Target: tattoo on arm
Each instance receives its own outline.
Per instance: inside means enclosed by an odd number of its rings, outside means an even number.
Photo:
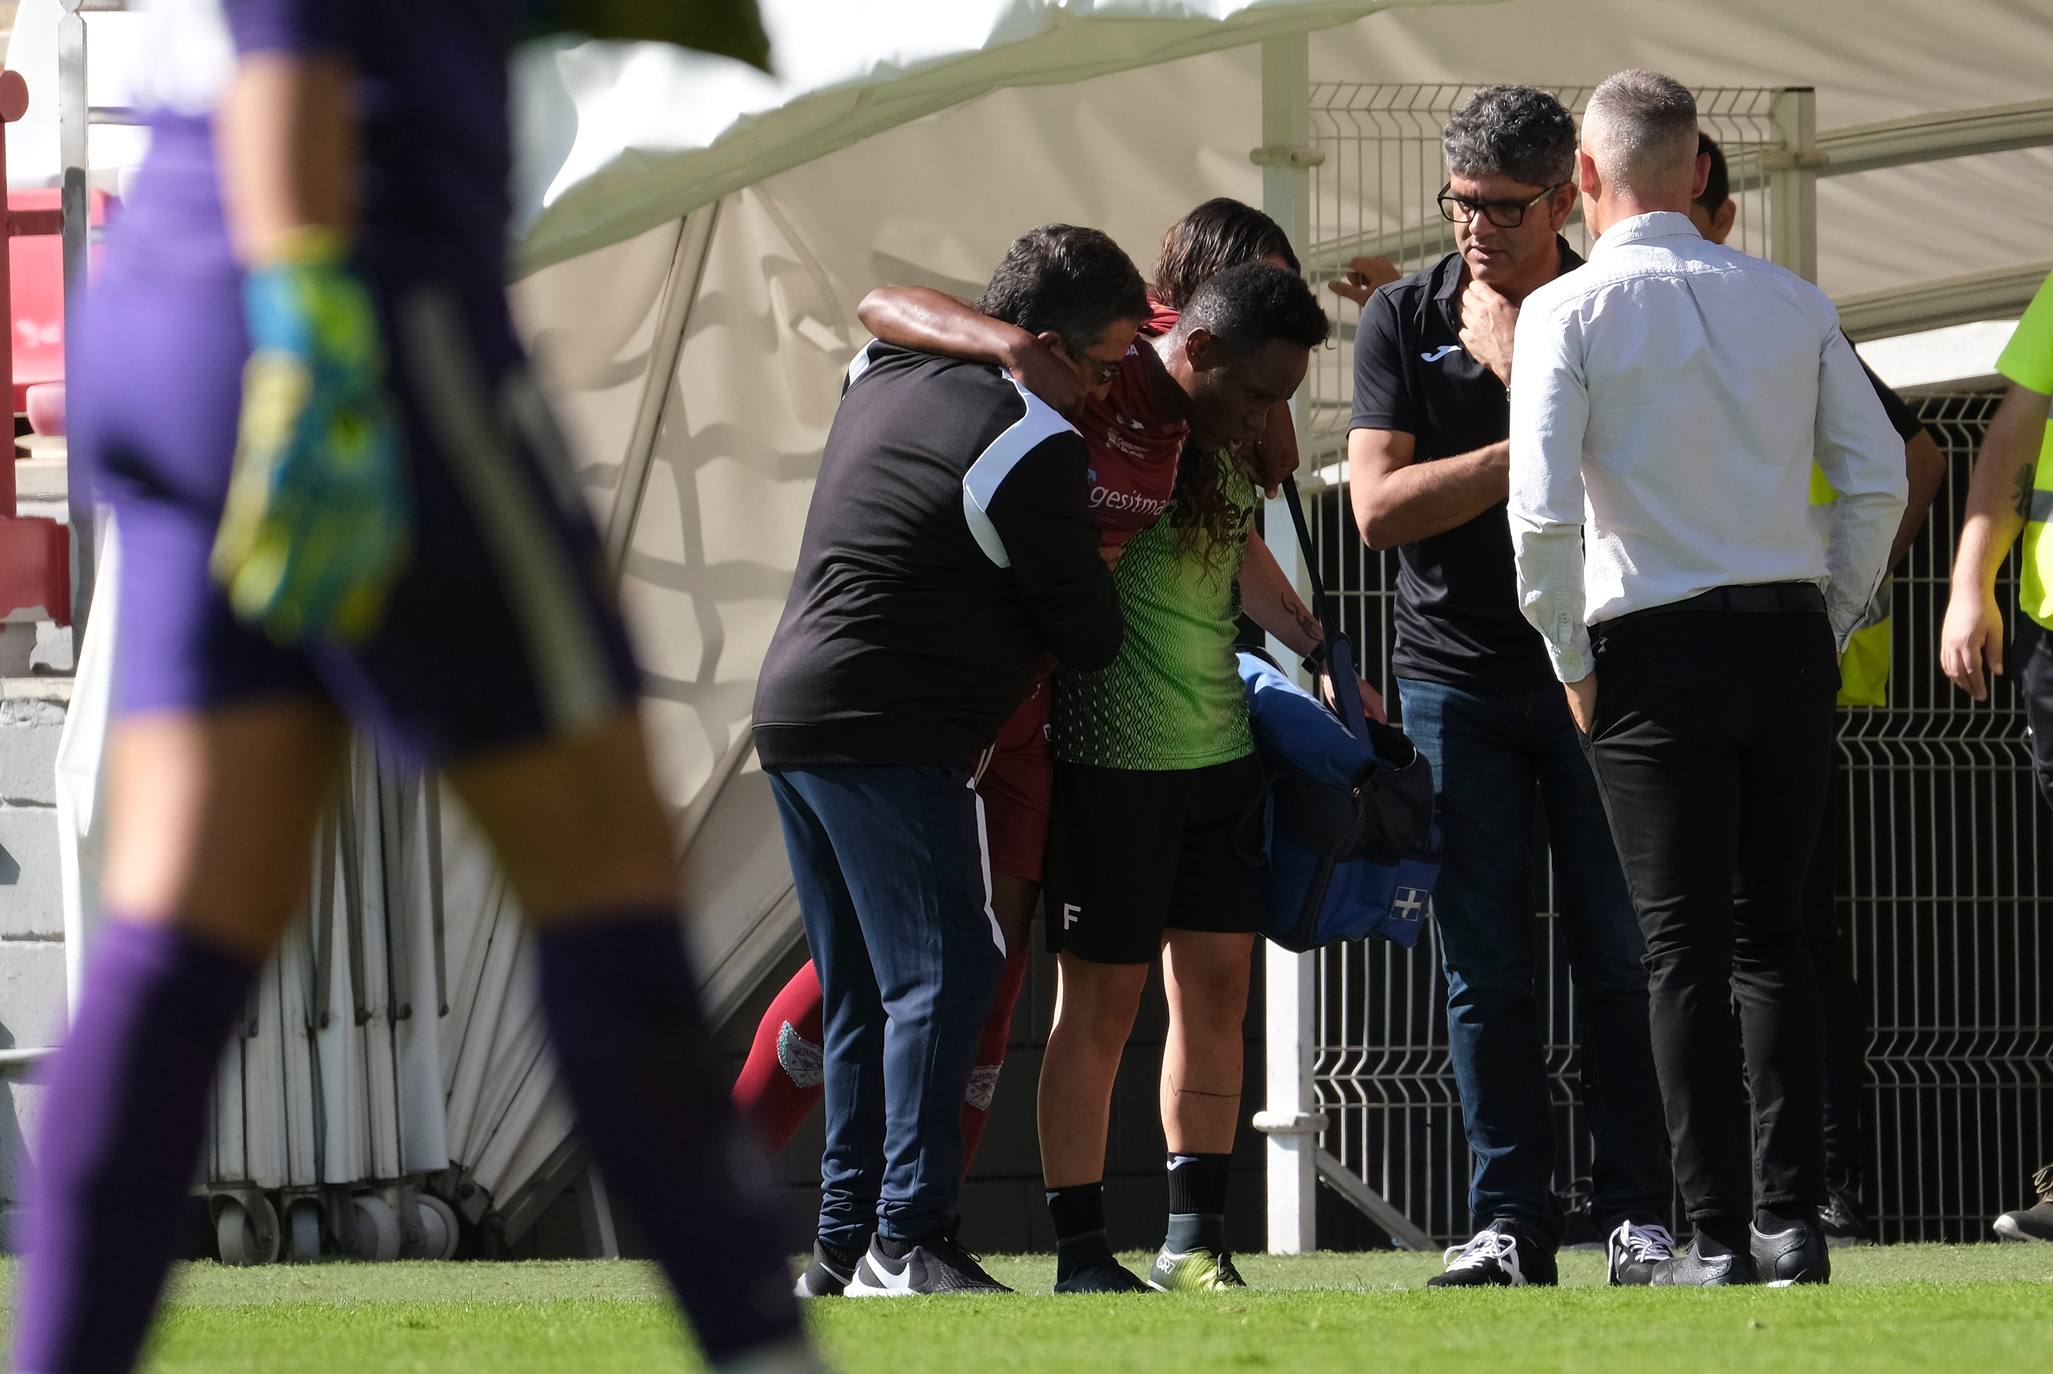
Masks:
[[[2037,461],[2035,457],[2018,468],[2015,480],[2014,508],[2021,519],[2029,519],[2033,498]]]
[[[1307,607],[1296,596],[1286,593],[1284,604],[1284,611],[1295,620],[1301,630],[1315,642],[1322,640],[1324,636],[1323,628]]]

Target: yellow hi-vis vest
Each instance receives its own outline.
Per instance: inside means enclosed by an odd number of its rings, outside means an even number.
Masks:
[[[2019,610],[2042,626],[2053,630],[2053,537],[2048,536],[2048,521],[2053,519],[2053,423],[2048,424],[2036,466],[2033,490],[2023,535],[2023,574],[2019,597]]]
[[[1887,705],[1887,683],[1893,656],[1892,579],[1886,574],[1848,640],[1841,664],[1843,680],[1836,700],[1841,707],[1883,707]],[[1839,495],[1815,462],[1811,474],[1809,504],[1813,507],[1835,505]],[[2041,473],[2047,469],[2042,455]],[[2053,543],[2049,543],[2049,556],[2053,556]],[[2053,492],[2048,492],[2049,502],[2053,502]]]

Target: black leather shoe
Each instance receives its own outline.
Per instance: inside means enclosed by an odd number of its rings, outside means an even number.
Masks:
[[[1654,1286],[1730,1286],[1755,1284],[1760,1281],[1749,1255],[1735,1251],[1712,1257],[1700,1253],[1700,1240],[1693,1239],[1689,1247],[1678,1256],[1654,1263],[1649,1281]]]
[[[1850,1187],[1829,1190],[1827,1204],[1820,1214],[1820,1225],[1828,1246],[1873,1244],[1873,1239],[1867,1219],[1856,1192]]]
[[[1819,1227],[1799,1225],[1774,1234],[1765,1234],[1755,1227],[1749,1227],[1749,1251],[1759,1277],[1771,1287],[1785,1287],[1797,1284],[1822,1284],[1830,1282],[1830,1261],[1825,1234]]]

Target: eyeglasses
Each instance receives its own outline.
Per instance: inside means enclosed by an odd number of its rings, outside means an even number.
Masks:
[[[1494,227],[1509,229],[1520,227],[1528,211],[1567,183],[1563,181],[1549,186],[1525,201],[1500,200],[1479,202],[1450,194],[1451,182],[1444,185],[1437,198],[1438,205],[1444,218],[1455,223],[1468,224],[1480,213]]]
[[[1064,349],[1074,361],[1088,370],[1093,387],[1108,385],[1118,374],[1125,358],[1110,362],[1104,362],[1091,357],[1084,349],[1064,340]]]

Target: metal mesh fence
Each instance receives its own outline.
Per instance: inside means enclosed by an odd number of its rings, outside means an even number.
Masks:
[[[2026,1199],[2031,1169],[2053,1156],[2053,1032],[2041,988],[2053,983],[2053,942],[2040,929],[2039,877],[2050,825],[2033,787],[2021,710],[2007,683],[1977,708],[1936,673],[1937,639],[1970,462],[1996,400],[1988,394],[1923,397],[1915,406],[1950,460],[1947,482],[1896,586],[1895,666],[1888,708],[1841,714],[1839,900],[1872,1033],[1866,1094],[1871,1133],[1867,1196],[1879,1240],[1984,1239],[1989,1217]],[[1432,1236],[1449,1242],[1467,1235],[1468,1157],[1450,1060],[1437,943],[1430,939],[1408,954],[1377,942],[1318,954],[1314,1091],[1330,1122],[1321,1149]],[[1327,159],[1314,173],[1312,278],[1337,276],[1350,256],[1375,252],[1412,271],[1452,248],[1451,229],[1432,203],[1442,180],[1439,128],[1474,88],[1321,84],[1312,90],[1313,137]],[[1321,569],[1377,683],[1387,683],[1395,556],[1368,551],[1351,526],[1342,462],[1351,397],[1354,305],[1328,300],[1341,318],[1340,344],[1314,360],[1305,428],[1308,466],[1327,483],[1310,510]],[[1588,1194],[1590,1147],[1582,1116],[1572,994],[1543,835],[1535,835],[1533,883],[1536,990],[1557,1121],[1557,1189],[1574,1216]],[[1739,186],[1750,154],[1773,142],[1769,90],[1700,91],[1707,129],[1727,147]],[[1756,250],[1768,241],[1767,197],[1743,188],[1736,245]],[[1564,103],[1579,111],[1586,89],[1557,88]],[[1998,594],[2014,607],[2013,569],[2006,569]]]
[[[1936,671],[1938,639],[1972,457],[2000,397],[1988,393],[1924,397],[1915,408],[1949,458],[1948,475],[1928,526],[1896,581],[1895,659],[1887,708],[1841,713],[1841,807],[1848,826],[1840,855],[1839,899],[1873,1035],[1868,1058],[1873,1191],[1881,1240],[1986,1239],[1989,1218],[2028,1199],[2027,1180],[2053,1147],[2053,1020],[2044,990],[2053,978],[2053,944],[2042,927],[2041,870],[2049,865],[2049,819],[2033,783],[2021,704],[2007,681],[1980,707],[1950,686]],[[1997,586],[2008,624],[2015,627],[2015,557]],[[2023,643],[2013,641],[2010,672],[2022,667]]]

